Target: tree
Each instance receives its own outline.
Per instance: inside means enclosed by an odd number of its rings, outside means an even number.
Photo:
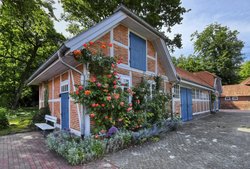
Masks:
[[[216,23],[207,26],[203,32],[199,33],[197,31],[191,35],[192,39],[194,42],[194,48],[196,56],[201,59],[202,65],[204,69],[213,73],[221,77],[223,84],[230,84],[237,83],[239,79],[239,75],[238,74],[241,64],[243,60],[243,55],[241,52],[244,45],[243,41],[239,40],[237,36],[240,33],[236,30],[232,31],[227,27]]]
[[[108,16],[112,14],[119,4],[123,4],[158,30],[160,30],[164,27],[166,27],[166,32],[171,32],[171,28],[176,24],[180,24],[183,18],[182,15],[190,10],[188,10],[180,6],[181,4],[180,0],[171,1],[153,0],[155,1],[141,0],[108,0],[104,1],[90,0],[79,0],[75,1],[69,0],[62,0],[62,4],[65,13],[63,18],[70,23],[68,29],[69,32],[75,35],[83,30],[88,28],[99,22]],[[181,35],[177,33],[173,39],[168,38],[167,43],[171,48],[176,47],[180,48],[182,46],[181,41]]]
[[[198,57],[194,55],[190,55],[187,57],[186,57],[183,55],[179,56],[181,57],[175,58],[177,57],[172,57],[172,58],[174,65],[178,67],[186,70],[190,72],[195,72],[203,70],[203,65],[202,67],[201,61]]]
[[[241,80],[243,80],[249,77],[250,77],[250,61],[245,61],[247,62],[244,62],[240,68],[240,70],[239,74],[241,78]]]
[[[27,0],[23,1],[17,0],[3,0],[0,6],[0,78],[0,94],[1,96],[0,101],[4,100],[15,109],[18,105],[20,98],[24,97],[30,94],[31,88],[26,86],[26,81],[34,70],[54,51],[56,50],[64,38],[62,35],[57,33],[54,28],[53,22],[50,18],[54,18],[52,5],[52,1],[32,0]]]

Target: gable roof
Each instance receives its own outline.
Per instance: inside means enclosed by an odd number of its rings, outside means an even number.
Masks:
[[[199,72],[194,72],[194,75],[198,77],[204,81],[212,87],[214,86],[215,80],[216,78],[220,78],[219,79],[221,78],[216,75],[210,72],[206,71],[201,71]]]
[[[213,85],[211,85],[206,82],[194,73],[189,72],[181,68],[177,67],[176,66],[176,70],[179,77],[183,80],[185,80],[196,84],[210,88],[213,88]]]
[[[60,63],[55,64],[51,69],[53,70],[48,69],[54,62],[58,61],[58,52],[61,53],[64,58],[67,59],[70,64],[75,65],[76,63],[69,59],[73,57],[64,57],[69,53],[77,49],[82,48],[82,44],[86,43],[99,37],[103,35],[120,23],[121,23],[133,30],[139,32],[147,38],[152,41],[156,49],[159,53],[158,56],[164,67],[168,70],[166,71],[169,81],[176,81],[177,79],[176,72],[173,64],[168,50],[165,41],[166,37],[139,17],[122,5],[121,5],[113,14],[94,26],[72,38],[63,43],[57,52],[56,52],[43,64],[32,74],[28,80],[28,85],[36,85],[43,81],[50,79],[48,78],[59,73],[58,69],[62,70],[66,70],[68,69],[64,64],[62,68]]]
[[[250,86],[250,77],[248,77],[248,78],[241,82],[240,84],[246,85]]]
[[[223,91],[221,96],[223,97],[238,96],[250,96],[250,86],[248,86],[241,84],[237,84],[235,85],[226,85],[222,86]]]

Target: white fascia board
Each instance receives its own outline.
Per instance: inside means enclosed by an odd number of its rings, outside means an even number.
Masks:
[[[161,40],[161,45],[162,43],[163,48],[168,60],[171,67],[176,78],[177,78],[177,75],[174,64],[173,63],[169,52],[166,45],[165,41],[163,39],[159,39]]]
[[[189,85],[200,88],[211,91],[215,92],[213,91],[215,90],[201,85],[199,85],[195,83],[190,82],[182,79],[180,82],[181,83]]]
[[[66,42],[65,45],[70,48],[71,51],[78,49],[83,45],[81,44],[83,44],[92,40],[99,36],[105,32],[106,32],[123,20],[128,17],[127,15],[122,12],[117,12],[101,22],[79,35]]]
[[[49,69],[59,62],[60,62],[58,58],[57,60],[44,70],[40,73],[32,80],[28,83],[28,87],[30,85],[33,85],[33,82],[38,78]]]

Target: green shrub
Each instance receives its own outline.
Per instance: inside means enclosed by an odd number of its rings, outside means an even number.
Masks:
[[[109,139],[106,140],[106,151],[107,153],[112,152],[113,152],[123,149],[127,147],[131,144],[132,136],[131,132],[127,131],[123,130],[125,131],[120,131],[115,134],[114,136]]]
[[[40,123],[45,122],[45,115],[47,115],[51,114],[50,111],[49,107],[47,105],[46,107],[40,108],[38,112],[34,114],[33,119],[32,117],[32,121],[33,125],[35,123]]]
[[[71,165],[75,165],[96,159],[102,157],[104,154],[105,146],[104,142],[95,139],[90,137],[80,141],[79,137],[73,135],[67,132],[63,132],[59,131],[60,132],[55,132],[48,135],[46,142],[49,149],[54,151],[65,158]]]
[[[6,114],[7,110],[5,108],[1,108],[0,106],[0,130],[3,129],[4,129],[8,128],[9,124],[8,118],[7,118]]]
[[[138,131],[132,133],[132,139],[134,143],[140,143],[144,142],[149,139],[153,137],[157,136],[163,133],[167,133],[165,132],[176,130],[180,125],[180,120],[176,118],[172,120],[165,120],[159,121],[159,122],[152,125],[153,126],[149,128],[145,128]]]
[[[74,147],[70,147],[67,152],[67,156],[66,158],[68,162],[72,165],[76,165],[82,163],[84,161],[85,155],[82,148],[81,147],[77,147],[73,146]]]
[[[80,142],[80,146],[82,147],[85,154],[85,157],[84,162],[89,161],[102,157],[104,154],[105,146],[104,142],[103,142],[99,140],[97,140],[91,137],[87,138],[84,139],[84,140]]]

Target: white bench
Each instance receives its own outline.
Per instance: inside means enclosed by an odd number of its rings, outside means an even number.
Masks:
[[[53,130],[55,129],[55,125],[57,121],[57,117],[52,116],[48,115],[45,115],[45,117],[46,123],[35,123],[35,127],[36,126],[42,130],[45,137],[45,132],[48,130]],[[53,123],[53,126],[48,124],[47,125],[48,121]]]

